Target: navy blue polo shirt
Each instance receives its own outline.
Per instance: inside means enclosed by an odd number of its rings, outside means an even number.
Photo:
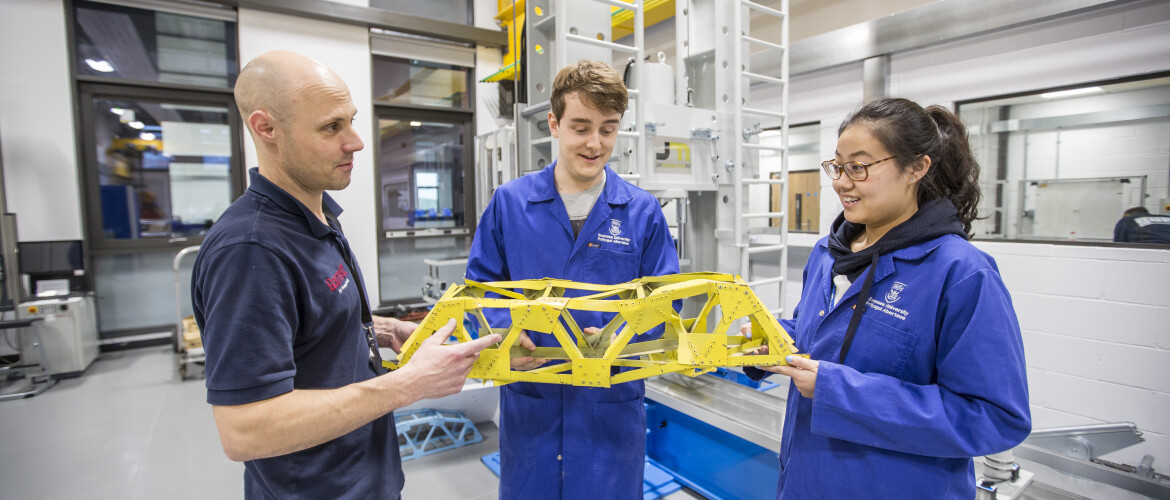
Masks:
[[[339,230],[321,222],[306,206],[251,168],[249,189],[224,212],[205,237],[194,265],[192,280],[192,302],[206,353],[207,402],[223,407],[265,400],[298,389],[332,389],[375,377],[362,324],[359,292],[354,276],[360,276],[360,269],[349,269],[343,254],[354,260],[346,238]],[[245,462],[245,490],[247,498],[398,498],[404,481],[392,413],[332,441],[291,454]],[[322,202],[335,215],[342,210],[327,193]]]
[[[1115,226],[1113,242],[1121,242],[1163,244],[1170,244],[1170,216],[1145,213],[1123,217]]]

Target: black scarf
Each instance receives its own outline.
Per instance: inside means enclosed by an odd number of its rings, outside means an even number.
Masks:
[[[957,210],[948,198],[936,198],[923,204],[912,217],[895,227],[870,247],[855,253],[851,249],[851,241],[864,230],[864,225],[846,221],[842,212],[832,224],[828,244],[831,255],[835,258],[833,269],[834,275],[845,275],[854,282],[871,262],[875,255],[884,255],[896,250],[934,239],[947,234],[957,234],[966,238],[962,224],[957,217]]]
[[[869,247],[858,252],[852,252],[850,245],[852,240],[865,229],[863,225],[846,221],[842,212],[832,224],[828,242],[830,254],[834,257],[833,274],[847,276],[853,283],[867,267],[871,270],[867,274],[854,309],[841,349],[838,362],[843,363],[849,350],[870,293],[880,255],[950,234],[957,234],[966,238],[962,223],[957,217],[957,210],[948,198],[936,198],[923,204],[911,218],[896,226]]]

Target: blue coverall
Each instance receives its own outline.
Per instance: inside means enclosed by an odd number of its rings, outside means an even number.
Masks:
[[[468,261],[466,277],[479,282],[552,278],[599,284],[618,284],[642,277],[679,273],[677,254],[661,207],[651,194],[624,181],[607,166],[605,186],[576,239],[565,206],[555,187],[554,163],[543,170],[508,182],[497,190],[479,223]],[[513,383],[501,387],[500,408],[501,499],[641,499],[645,448],[644,382],[633,381],[606,388],[593,388],[531,383]],[[572,316],[580,327],[604,327],[614,315],[610,313],[578,312]],[[551,335],[529,333],[536,346],[559,346]],[[508,326],[508,319],[497,315],[487,317],[493,328]],[[658,331],[633,339],[642,342],[662,333]]]
[[[798,348],[820,361],[813,398],[805,398],[791,384],[782,435],[778,499],[906,498],[969,499],[976,497],[972,457],[999,452],[1015,446],[1029,434],[1031,426],[1023,346],[1014,308],[993,259],[953,233],[882,255],[861,322],[843,364],[837,364],[841,347],[866,271],[854,281],[840,301],[833,305],[833,260],[824,238],[817,243],[805,268],[802,297],[792,319],[781,323],[793,336]]]

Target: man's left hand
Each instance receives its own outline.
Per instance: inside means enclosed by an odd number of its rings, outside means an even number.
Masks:
[[[418,327],[416,323],[405,321],[401,321],[393,318],[378,316],[373,316],[373,325],[379,347],[388,347],[397,353],[410,336]]]

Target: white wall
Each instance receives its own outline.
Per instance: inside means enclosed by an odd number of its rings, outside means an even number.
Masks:
[[[1131,420],[1142,430],[1147,442],[1110,455],[1113,460],[1136,465],[1144,454],[1151,454],[1164,466],[1170,459],[1170,297],[1170,250],[1069,246],[979,241],[975,244],[996,259],[1005,282],[1011,293],[1024,338],[1034,429]]]
[[[18,241],[82,239],[80,196],[77,168],[73,107],[70,85],[64,2],[37,0],[5,0],[0,20],[0,85],[0,148],[3,152],[3,168],[8,211],[18,214]]]
[[[1170,463],[1170,301],[1170,250],[1028,244],[1005,242],[977,242],[977,246],[997,259],[1023,328],[1035,428],[1117,421],[1133,421],[1144,431],[1146,442],[1108,456],[1114,460],[1136,465],[1144,453],[1155,455],[1156,463]],[[927,104],[950,104],[957,101],[1170,70],[1170,2],[1140,1],[1081,15],[892,56],[891,93]],[[822,125],[822,156],[830,158],[836,145],[836,129],[841,120],[860,103],[862,95],[861,63],[794,77],[790,93],[790,114],[792,123],[819,121]],[[822,235],[841,209],[827,179],[822,183]],[[754,91],[752,98],[762,108],[777,92],[765,89]],[[799,272],[791,273],[787,311],[795,306],[791,292],[798,289]],[[972,360],[972,369],[978,369],[978,360]]]
[[[263,53],[273,50],[289,50],[303,54],[332,68],[348,85],[353,102],[358,111],[354,125],[366,147],[355,155],[351,185],[344,190],[329,192],[345,210],[339,219],[345,228],[347,237],[362,269],[366,288],[372,301],[376,301],[380,289],[377,262],[377,224],[375,195],[376,171],[373,159],[374,142],[373,129],[369,29],[242,8],[238,12],[239,47],[241,66]],[[249,135],[245,134],[245,164],[251,167],[257,164],[254,145]]]

